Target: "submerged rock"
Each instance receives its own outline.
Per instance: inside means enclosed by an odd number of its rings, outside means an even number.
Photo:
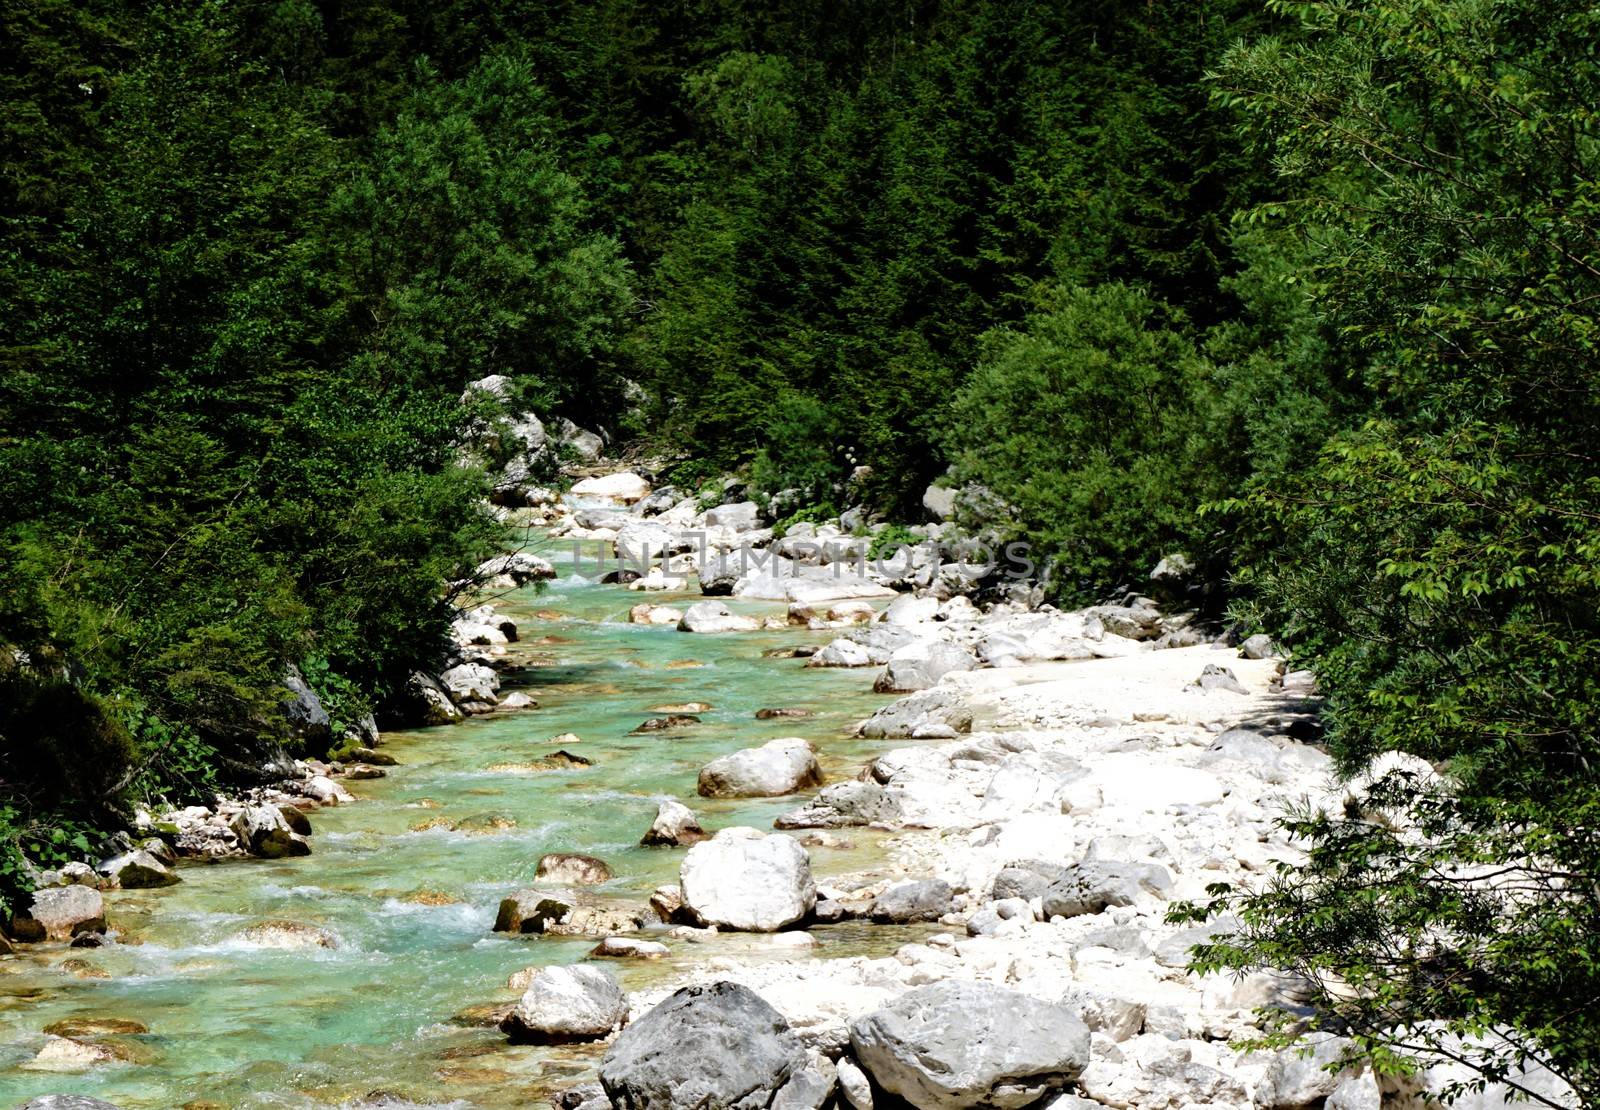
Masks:
[[[233,939],[257,948],[290,950],[331,949],[338,947],[338,939],[325,929],[298,922],[283,920],[276,920],[259,923],[234,934]]]
[[[566,884],[591,885],[607,882],[613,878],[613,872],[609,865],[597,857],[573,853],[547,853],[538,859],[535,875],[537,879]]]
[[[124,1046],[105,1042],[92,1042],[63,1037],[51,1036],[32,1059],[19,1066],[29,1070],[69,1072],[84,1071],[105,1064],[127,1063],[132,1060],[132,1053]]]
[[[659,731],[663,731],[687,727],[701,723],[701,717],[688,713],[675,713],[648,718],[631,731],[635,734],[640,734]]]
[[[912,990],[881,1009],[852,1022],[849,1039],[855,1059],[878,1086],[922,1110],[967,1110],[980,1107],[1004,1110],[1025,1106],[1076,1079],[1090,1061],[1089,1029],[1068,1008],[991,984],[951,980]]]
[[[600,1081],[615,1110],[768,1110],[777,1095],[807,1064],[805,1050],[780,1013],[748,988],[727,981],[681,989],[623,1030],[600,1064]]]

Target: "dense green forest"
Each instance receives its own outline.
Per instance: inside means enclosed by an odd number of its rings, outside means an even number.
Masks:
[[[506,373],[535,407],[676,459],[680,484],[738,471],[782,513],[864,506],[884,520],[916,521],[929,482],[986,488],[984,528],[1037,545],[1060,601],[1096,600],[1138,586],[1162,554],[1188,552],[1208,603],[1277,636],[1320,675],[1331,747],[1347,770],[1396,747],[1433,761],[1448,777],[1390,776],[1383,799],[1406,820],[1306,814],[1312,864],[1238,904],[1248,930],[1208,954],[1217,967],[1264,962],[1366,989],[1325,1000],[1347,1028],[1377,1047],[1397,1023],[1441,1018],[1440,1036],[1510,1030],[1490,1072],[1533,1054],[1591,1098],[1600,1082],[1600,508],[1600,57],[1600,14],[1588,5],[1510,0],[717,3],[256,0],[196,3],[0,0],[8,46],[0,63],[0,645],[0,887],[24,887],[26,863],[81,857],[141,799],[189,797],[250,776],[284,742],[281,677],[296,665],[342,724],[358,719],[438,652],[453,608],[445,590],[503,542],[478,472],[455,465],[467,381]],[[1450,860],[1511,869],[1508,888],[1464,888]]]

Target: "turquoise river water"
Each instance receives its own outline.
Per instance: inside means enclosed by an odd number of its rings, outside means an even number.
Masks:
[[[824,641],[829,634],[796,630],[706,636],[626,623],[628,607],[642,600],[681,604],[691,597],[635,593],[573,575],[572,551],[552,553],[563,574],[541,593],[521,590],[496,601],[522,628],[511,654],[525,666],[505,681],[538,697],[539,709],[470,719],[461,725],[386,734],[385,749],[401,763],[381,779],[347,782],[359,803],[314,812],[313,855],[295,860],[185,864],[174,888],[108,894],[108,918],[129,942],[98,949],[46,948],[0,961],[0,1107],[49,1091],[91,1094],[134,1108],[335,1106],[383,1092],[432,1104],[494,1107],[544,1104],[550,1093],[593,1067],[594,1049],[511,1046],[481,1015],[487,1005],[512,999],[506,977],[523,966],[583,960],[593,940],[507,937],[490,932],[499,898],[532,880],[536,859],[546,851],[579,851],[605,857],[618,875],[606,890],[643,899],[658,883],[674,881],[681,851],[638,847],[662,796],[688,801],[709,829],[743,823],[765,828],[797,799],[714,801],[694,798],[697,769],[714,756],[786,734],[814,740],[830,780],[851,775],[881,743],[850,738],[851,727],[880,703],[865,672],[804,669],[801,660],[762,658],[763,649]],[[52,1024],[71,1019],[124,1019],[148,1027],[145,1033],[100,1036],[129,1060],[78,1072],[40,1072],[27,1067]],[[673,955],[661,963],[608,962],[633,990],[721,952],[760,956],[762,939],[727,937],[703,945],[672,941]],[[274,918],[310,923],[333,932],[340,944],[308,952],[260,950],[228,938],[252,923]],[[816,929],[819,956],[888,952],[911,935],[904,929],[839,926]],[[811,850],[818,875],[871,869],[880,856],[874,833],[851,829],[847,846]],[[492,767],[532,761],[552,751],[551,736],[574,732],[593,767],[531,773]],[[700,726],[673,732],[629,734],[655,707],[689,701],[711,703]],[[756,721],[754,711],[773,705],[811,709],[812,718]],[[734,602],[734,609],[762,615],[784,611],[776,603]]]

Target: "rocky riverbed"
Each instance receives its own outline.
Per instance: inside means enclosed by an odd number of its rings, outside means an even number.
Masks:
[[[40,942],[0,963],[0,1099],[69,1090],[123,1107],[381,1105],[624,1107],[1223,1107],[1373,1109],[1404,1094],[1361,1069],[1328,1070],[1341,1045],[1319,1036],[1313,1056],[1237,1052],[1267,1006],[1296,1012],[1305,997],[1285,976],[1196,977],[1185,969],[1190,946],[1214,932],[1168,926],[1167,907],[1218,882],[1251,882],[1294,853],[1273,822],[1286,800],[1338,806],[1344,794],[1318,747],[1312,677],[1286,671],[1267,642],[1224,643],[1178,609],[1137,597],[1073,613],[1040,606],[1028,586],[984,592],[935,536],[909,573],[864,563],[843,526],[812,526],[807,547],[774,538],[744,501],[703,507],[630,472],[601,476],[563,500],[519,490],[517,517],[565,541],[633,548],[637,569],[607,568],[560,542],[485,569],[486,605],[463,613],[449,665],[417,679],[417,710],[433,727],[389,733],[347,764],[301,764],[282,786],[205,811],[150,814],[150,835],[109,873],[63,876],[39,919]]]

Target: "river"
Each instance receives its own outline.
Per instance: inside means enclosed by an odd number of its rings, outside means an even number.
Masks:
[[[505,979],[519,967],[582,960],[593,940],[506,937],[490,931],[502,895],[531,882],[541,852],[576,851],[602,856],[618,875],[606,889],[642,899],[659,883],[675,881],[681,850],[639,848],[661,796],[687,801],[709,829],[743,823],[765,828],[797,798],[712,802],[694,797],[697,770],[711,757],[787,734],[816,741],[829,781],[851,775],[882,742],[851,739],[850,727],[886,699],[870,694],[869,672],[805,669],[798,659],[763,658],[763,649],[826,641],[827,633],[788,630],[703,636],[627,623],[627,608],[643,599],[670,604],[690,600],[682,595],[645,595],[574,576],[572,551],[550,551],[562,574],[541,593],[522,589],[495,602],[522,627],[511,654],[526,666],[506,682],[539,698],[539,709],[473,718],[457,726],[388,733],[383,748],[401,762],[382,779],[347,782],[358,803],[314,812],[313,855],[294,860],[184,864],[177,887],[108,894],[108,917],[130,942],[91,950],[57,948],[0,962],[0,1106],[46,1092],[85,1093],[133,1108],[328,1106],[386,1091],[405,1098],[464,1106],[532,1105],[592,1066],[595,1049],[514,1047],[494,1028],[471,1022],[471,1008],[512,998]],[[26,1070],[50,1024],[73,1018],[129,1019],[150,1031],[113,1038],[133,1060],[68,1074]],[[250,923],[285,918],[326,928],[340,940],[332,950],[272,952],[228,939]],[[658,963],[608,962],[627,988],[637,988],[726,946],[744,956],[762,947],[760,938],[726,938],[705,945],[671,941],[672,957]],[[819,956],[891,951],[908,932],[856,925],[817,929]],[[811,851],[819,876],[874,867],[879,851],[874,833],[848,829],[850,846]],[[526,773],[490,768],[528,762],[556,749],[549,738],[569,731],[582,742],[562,745],[594,761],[592,768]],[[676,732],[630,733],[659,706],[708,701],[701,725]],[[755,710],[778,705],[811,709],[813,718],[757,721]],[[783,611],[780,604],[733,602],[734,609],[762,615]]]

